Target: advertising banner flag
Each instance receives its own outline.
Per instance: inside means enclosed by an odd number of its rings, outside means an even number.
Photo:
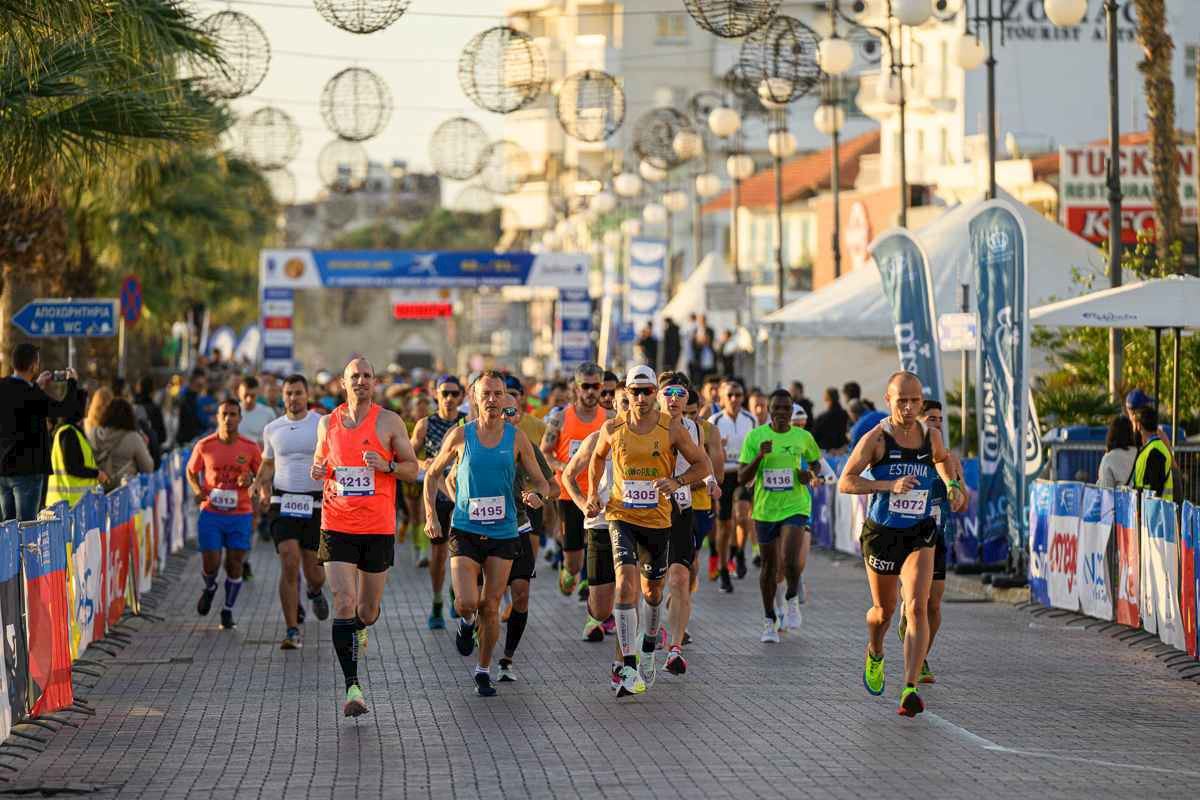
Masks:
[[[1082,483],[1072,482],[1055,482],[1053,486],[1050,525],[1050,542],[1047,563],[1047,576],[1048,590],[1052,606],[1076,612],[1079,608],[1078,588],[1076,582],[1082,500],[1084,487]]]
[[[1136,628],[1140,624],[1141,571],[1139,553],[1140,526],[1138,522],[1138,506],[1136,493],[1127,487],[1118,487],[1114,493],[1114,527],[1118,562],[1116,592],[1115,618],[1118,623]]]
[[[91,642],[103,638],[105,632],[105,616],[100,613],[104,547],[101,529],[104,519],[104,496],[93,492],[84,496],[72,511],[74,518],[73,532],[74,542],[71,557],[73,562],[71,575],[73,586],[72,630],[80,636],[73,644],[73,652],[77,657]]]
[[[1182,650],[1186,649],[1185,637],[1180,608],[1178,548],[1178,536],[1175,504],[1158,498],[1143,498],[1144,526],[1150,545],[1150,567],[1148,576],[1153,588],[1154,615],[1157,623],[1157,632],[1162,642]]]
[[[894,228],[882,234],[868,247],[880,274],[883,290],[891,309],[900,368],[916,374],[921,380],[926,398],[944,402],[944,397],[937,323],[928,261],[917,240],[905,228]]]
[[[630,240],[627,299],[628,313],[627,321],[632,323],[636,333],[641,331],[645,324],[653,322],[655,316],[662,307],[667,265],[667,246],[664,240],[638,238]]]
[[[833,532],[831,508],[831,499],[835,492],[833,485],[826,484],[811,490],[812,501],[811,510],[811,546],[830,549],[833,545]]]
[[[30,715],[38,716],[66,708],[74,702],[71,675],[71,663],[66,582],[66,539],[69,523],[62,517],[21,528],[23,564],[28,620]]]
[[[1110,589],[1109,566],[1107,554],[1114,516],[1114,491],[1093,486],[1085,486],[1083,495],[1079,533],[1079,549],[1076,583],[1082,612],[1090,616],[1107,620],[1113,620],[1113,596]]]
[[[169,459],[170,479],[171,512],[169,553],[174,553],[183,548],[185,539],[184,532],[185,517],[184,510],[184,470],[187,458],[190,454],[190,449],[183,452],[174,452]]]
[[[1030,491],[1029,518],[1029,583],[1031,599],[1047,607],[1051,606],[1051,599],[1048,587],[1050,535],[1053,500],[1053,484],[1047,481],[1039,480],[1034,482]]]
[[[155,513],[154,498],[155,500],[154,474],[139,475],[141,504],[138,543],[136,580],[131,581],[138,597],[149,591],[152,585],[156,550],[154,541]]]
[[[1197,538],[1200,534],[1200,508],[1186,500],[1182,506],[1182,529],[1180,553],[1180,594],[1181,618],[1187,652],[1195,658],[1198,653],[1197,630],[1197,601],[1200,596],[1197,584],[1198,577],[1197,562],[1200,558],[1200,547]]]
[[[1157,616],[1158,606],[1156,595],[1158,588],[1155,580],[1156,558],[1155,545],[1151,537],[1149,516],[1152,512],[1150,495],[1142,491],[1139,495],[1139,506],[1140,510],[1138,536],[1138,544],[1140,555],[1140,591],[1139,606],[1141,613],[1141,625],[1147,632],[1158,633],[1158,621]]]
[[[28,652],[24,614],[24,595],[21,565],[21,536],[18,522],[0,523],[0,617],[3,621],[3,646],[8,704],[3,713],[6,727],[26,715],[29,679]]]
[[[969,223],[971,262],[976,269],[977,305],[979,320],[979,349],[977,360],[977,410],[981,463],[979,527],[982,540],[1008,538],[1012,553],[1020,553],[1026,545],[1025,485],[1026,433],[1029,417],[1027,247],[1023,222],[1008,202],[995,200],[984,203]]]
[[[129,580],[135,521],[131,488],[127,485],[108,494],[108,513],[105,582],[103,594],[103,607],[108,626],[117,625],[126,607],[126,590]]]

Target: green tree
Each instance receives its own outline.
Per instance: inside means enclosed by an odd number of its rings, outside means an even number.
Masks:
[[[379,221],[336,237],[332,246],[347,249],[366,249],[492,251],[500,235],[500,214],[499,210],[481,214],[453,211],[440,206],[412,224]]]

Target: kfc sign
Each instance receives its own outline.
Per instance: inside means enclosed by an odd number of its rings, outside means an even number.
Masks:
[[[1073,207],[1066,210],[1065,226],[1074,233],[1094,243],[1107,242],[1109,235],[1109,209],[1105,207]],[[1153,232],[1156,226],[1152,208],[1131,208],[1122,205],[1121,238],[1125,244],[1136,244],[1138,231]]]

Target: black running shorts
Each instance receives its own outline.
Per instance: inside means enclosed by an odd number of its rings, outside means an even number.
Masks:
[[[559,514],[562,521],[563,539],[563,551],[576,551],[584,549],[586,542],[584,531],[584,514],[573,501],[560,499],[558,503]]]
[[[724,478],[721,483],[721,496],[718,502],[718,520],[727,521],[733,518],[734,501],[751,501],[751,494],[748,487],[739,486],[737,479],[737,469],[727,469]]]
[[[643,576],[650,580],[658,580],[664,577],[667,570],[671,528],[661,529],[649,528],[622,521],[609,521],[609,531],[613,553],[614,572],[617,565],[639,565]]]
[[[390,534],[350,534],[327,530],[321,530],[322,546],[321,560],[325,563],[334,562],[354,564],[360,571],[368,573],[385,573],[394,563],[395,536]]]
[[[509,585],[515,580],[530,580],[534,577],[535,567],[535,560],[537,549],[531,540],[535,538],[535,534],[518,534],[516,555],[511,568],[508,581]]]
[[[608,529],[591,529],[586,531],[588,535],[587,557],[586,566],[589,586],[611,585],[615,583],[614,561],[612,555],[612,547],[610,535]]]
[[[469,558],[481,565],[489,558],[498,558],[513,561],[518,557],[519,541],[522,535],[510,538],[498,539],[451,528],[449,537],[450,543],[450,558],[461,557]]]
[[[934,548],[937,537],[937,528],[932,518],[926,518],[912,528],[900,529],[881,526],[868,519],[865,523],[860,538],[860,543],[866,568],[880,575],[899,575],[903,564],[910,554],[924,548]]]
[[[672,521],[669,544],[668,564],[680,564],[690,569],[694,556],[696,547],[694,537],[694,513],[692,508],[682,509],[672,500]]]
[[[935,546],[935,550],[933,580],[938,580],[943,581],[946,579],[947,567],[947,549],[944,536],[939,532]]]
[[[447,543],[450,529],[451,529],[451,519],[454,508],[454,503],[440,494],[435,498],[435,511],[440,528],[441,536],[437,538],[430,537],[430,543],[439,545]]]
[[[318,492],[311,495],[314,499],[315,506],[310,517],[284,516],[281,512],[280,502],[272,502],[265,520],[267,530],[278,551],[279,546],[283,541],[296,540],[302,549],[315,552],[319,549],[321,540],[320,511],[321,494]]]

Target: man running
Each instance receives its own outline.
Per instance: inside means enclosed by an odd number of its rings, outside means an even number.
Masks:
[[[872,495],[860,540],[869,581],[873,604],[866,616],[869,637],[862,680],[869,694],[881,696],[885,686],[883,639],[897,603],[898,583],[902,582],[907,631],[904,642],[905,686],[900,695],[899,714],[912,717],[925,709],[916,687],[929,642],[928,609],[937,530],[929,497],[938,474],[946,482],[951,509],[962,512],[966,505],[966,494],[948,466],[948,454],[939,432],[927,428],[917,419],[923,404],[922,385],[915,374],[899,371],[890,377],[884,399],[891,415],[861,439],[849,458],[837,487],[843,493]],[[869,468],[873,478],[861,477]]]
[[[320,542],[320,510],[323,485],[310,476],[321,416],[308,408],[309,397],[307,381],[303,375],[293,374],[284,379],[282,391],[286,415],[269,422],[262,432],[263,447],[262,460],[255,483],[255,489],[262,505],[269,508],[268,529],[280,560],[281,570],[278,589],[286,630],[280,649],[293,650],[301,646],[300,627],[299,577],[302,568],[307,588],[306,595],[318,620],[328,619],[329,606],[323,592],[326,571],[317,558]]]
[[[603,388],[603,369],[596,364],[588,362],[577,367],[574,377],[576,399],[559,414],[547,416],[548,429],[541,443],[542,452],[553,467],[560,472],[589,434],[599,429],[608,418],[608,413],[600,407],[600,393]],[[559,589],[565,595],[572,595],[584,563],[584,540],[583,515],[572,501],[566,487],[560,487],[558,507],[562,525],[563,562],[559,577]]]
[[[438,379],[436,386],[437,400],[437,413],[418,421],[412,432],[410,443],[414,452],[419,454],[421,470],[427,473],[430,464],[438,453],[447,432],[458,425],[467,416],[458,410],[464,395],[461,384],[454,375],[444,375]],[[450,518],[453,508],[453,501],[440,489],[434,502],[441,536],[428,538],[430,553],[428,566],[432,590],[432,607],[427,622],[428,630],[445,629],[443,593],[448,555],[448,542],[446,536],[450,528]]]
[[[225,579],[221,629],[234,629],[233,609],[242,584],[244,559],[251,546],[253,518],[250,488],[261,463],[259,449],[254,442],[238,434],[242,406],[230,397],[219,404],[217,410],[217,432],[204,437],[194,446],[186,470],[186,477],[193,494],[201,507],[197,528],[202,560],[203,591],[197,604],[197,613],[202,616],[209,614],[216,589],[216,580],[224,552]]]
[[[689,388],[687,405],[685,409],[685,415],[699,425],[703,439],[703,444],[713,469],[713,491],[709,491],[707,483],[693,486],[693,523],[697,552],[701,549],[706,538],[709,544],[708,579],[715,582],[719,574],[715,540],[715,517],[713,502],[719,503],[721,492],[720,486],[724,477],[724,456],[719,434],[714,426],[699,414],[700,396],[694,388]],[[699,552],[691,565],[693,593],[698,589]],[[688,637],[685,631],[685,642]]]
[[[520,500],[534,507],[549,494],[549,486],[542,474],[530,440],[513,425],[507,424],[501,411],[509,399],[502,374],[490,369],[475,380],[473,389],[480,417],[450,431],[428,470],[428,477],[439,476],[457,460],[455,503],[449,531],[452,581],[460,620],[456,644],[461,655],[469,656],[474,648],[474,636],[478,625],[479,661],[474,674],[476,694],[487,697],[497,694],[490,675],[491,656],[499,634],[499,604],[520,546],[514,490],[518,461],[529,477],[534,490],[524,492]],[[427,479],[423,495],[432,537],[443,535],[433,507],[436,481]]]
[[[377,621],[388,572],[394,561],[397,480],[415,481],[419,469],[402,418],[372,401],[376,380],[372,365],[366,358],[356,357],[345,366],[341,381],[347,400],[319,421],[316,448],[309,477],[324,482],[321,519],[323,554],[334,603],[332,642],[346,685],[344,716],[357,716],[368,712],[358,673],[358,663],[367,643],[367,628]]]
[[[738,483],[739,458],[744,438],[757,424],[756,419],[743,408],[744,390],[741,383],[734,379],[728,379],[720,384],[719,394],[722,411],[709,417],[709,422],[717,429],[724,447],[724,478],[719,502],[716,540],[721,591],[727,593],[734,591],[729,573],[729,559],[732,553],[736,563],[736,574],[739,579],[744,578],[747,570],[744,547],[748,532],[750,512],[748,494]]]
[[[778,643],[780,626],[785,630],[799,629],[801,622],[798,594],[800,577],[805,567],[809,545],[809,519],[811,512],[811,497],[806,484],[821,480],[808,466],[821,462],[821,452],[812,436],[806,430],[791,426],[793,403],[787,390],[777,389],[770,395],[768,403],[769,424],[757,427],[746,436],[740,454],[739,484],[753,484],[753,519],[762,558],[760,587],[765,619],[760,640],[765,643]],[[780,571],[786,578],[784,620],[778,619],[777,602]]]
[[[653,369],[641,364],[630,369],[624,386],[630,397],[630,413],[604,423],[589,465],[587,515],[597,515],[602,507],[599,491],[607,457],[612,453],[612,488],[609,502],[603,506],[609,526],[616,577],[616,619],[623,664],[618,698],[645,691],[645,685],[655,682],[654,655],[660,621],[663,581],[666,572],[671,530],[671,495],[685,485],[704,480],[710,474],[704,452],[679,422],[656,408],[657,382]],[[638,580],[638,565],[641,569],[641,592],[647,607],[643,630],[640,663],[636,651]],[[676,458],[680,453],[691,466],[682,474],[674,478]]]

